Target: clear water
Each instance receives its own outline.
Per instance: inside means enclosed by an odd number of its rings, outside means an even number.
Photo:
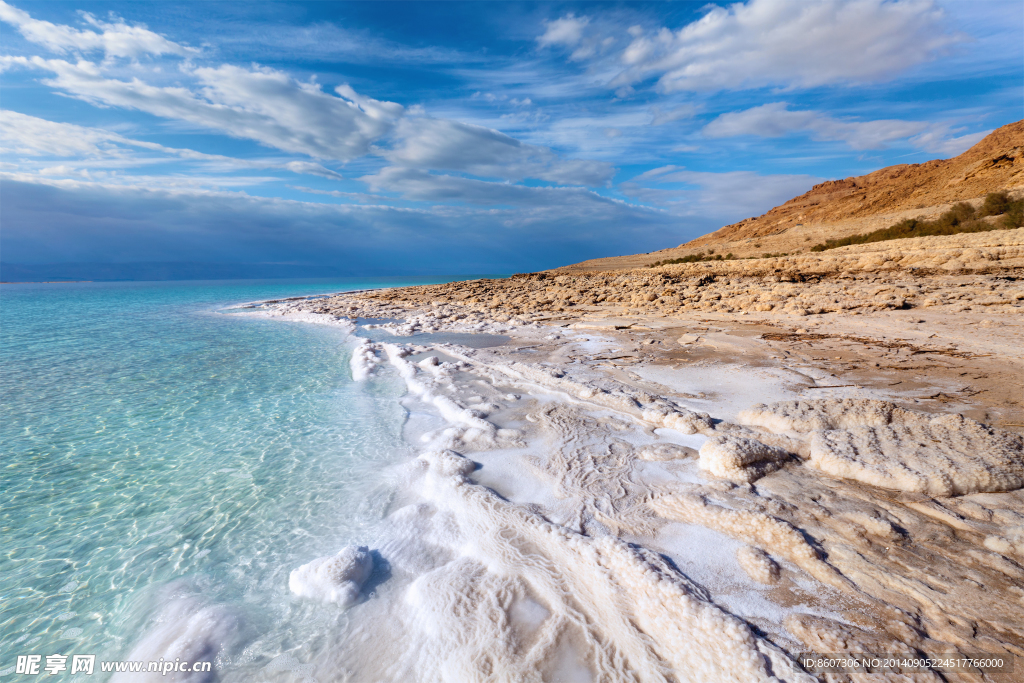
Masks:
[[[349,543],[373,545],[389,495],[388,467],[410,456],[401,436],[405,414],[398,401],[404,386],[386,375],[360,386],[351,381],[348,366],[350,341],[336,328],[223,314],[221,310],[241,302],[397,284],[393,282],[237,281],[233,282],[23,284],[0,287],[1,390],[3,415],[0,425],[0,670],[5,680],[17,654],[97,654],[100,659],[125,659],[171,593],[192,593],[231,612],[245,650],[233,654],[236,672],[286,653],[299,660],[344,613],[292,598],[286,586],[289,571]]]

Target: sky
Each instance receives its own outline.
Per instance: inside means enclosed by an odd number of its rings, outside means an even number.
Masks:
[[[826,180],[863,174],[885,166],[956,156],[999,126],[1024,118],[1024,12],[1020,0],[750,0],[738,3],[674,2],[523,3],[509,2],[0,2],[0,259],[5,264],[78,264],[191,263],[259,276],[272,273],[399,274],[512,273],[550,268],[591,258],[663,249],[769,209]]]

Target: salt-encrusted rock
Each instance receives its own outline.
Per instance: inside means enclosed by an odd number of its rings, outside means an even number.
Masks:
[[[667,461],[688,458],[696,454],[695,450],[687,447],[674,444],[661,443],[645,446],[639,450],[639,458],[650,461]]]
[[[883,426],[892,423],[921,422],[920,414],[905,410],[888,401],[865,399],[821,399],[819,400],[788,401],[757,405],[738,414],[736,419],[742,424],[762,427],[775,432],[808,432],[833,429],[841,429],[858,426]]]
[[[709,438],[700,449],[700,468],[708,471],[713,475],[739,483],[750,483],[780,468],[790,456],[786,451],[749,438],[726,435],[720,435]]]
[[[809,441],[809,461],[812,466],[831,475],[889,489],[942,496],[1013,490],[1024,487],[1024,439],[1020,436],[990,427],[959,415],[934,416],[901,408],[892,402],[863,399],[823,399],[812,401],[789,401],[757,406],[738,415],[739,420],[745,424],[763,427],[772,431],[808,434]]]
[[[738,562],[751,579],[763,584],[770,585],[778,582],[780,575],[780,567],[769,555],[762,550],[752,546],[745,545],[738,549],[736,554]]]
[[[1016,490],[1024,486],[1024,445],[1020,436],[994,429],[959,415],[944,415],[926,423],[865,427],[817,432],[811,437],[810,464],[834,476],[856,480],[879,487],[938,496],[952,496],[972,493]]]
[[[292,571],[289,578],[289,587],[292,592],[300,596],[334,603],[346,608],[358,600],[361,589],[373,570],[373,559],[367,547],[345,546],[335,556],[318,558]]]

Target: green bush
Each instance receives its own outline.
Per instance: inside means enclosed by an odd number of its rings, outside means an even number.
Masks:
[[[1020,227],[1024,224],[1024,199],[1011,201],[1005,192],[988,194],[980,213],[969,204],[962,202],[957,204],[933,221],[913,219],[905,219],[889,227],[864,234],[829,240],[810,249],[814,253],[845,246],[906,238],[979,232]],[[997,222],[980,221],[980,217],[1002,214],[1002,218]],[[987,213],[998,210],[997,214]]]
[[[1011,202],[1008,195],[1004,190],[1000,192],[994,192],[987,195],[981,208],[980,216],[994,216],[1004,214],[1009,210]]]
[[[1020,201],[1012,203],[1010,208],[1005,212],[1000,220],[1002,229],[1012,229],[1020,227],[1024,227],[1024,201]]]
[[[732,253],[728,253],[724,257],[720,254],[711,256],[715,250],[710,250],[706,256],[703,252],[678,258],[662,260],[650,264],[646,267],[651,268],[666,265],[689,263],[708,261],[713,261],[732,260],[734,257]]]

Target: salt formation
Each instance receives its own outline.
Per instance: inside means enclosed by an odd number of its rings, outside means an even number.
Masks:
[[[346,608],[357,601],[362,587],[371,574],[373,567],[373,559],[367,547],[346,546],[334,556],[318,558],[292,571],[289,578],[289,588],[295,594],[300,596],[337,604]]]
[[[908,420],[918,421],[920,414],[900,408],[896,404],[886,401],[866,399],[823,399],[815,400],[775,402],[769,405],[759,404],[738,414],[737,419],[742,424],[761,426],[774,432],[805,432],[842,429],[861,426],[883,426],[895,422],[901,424]]]
[[[598,367],[599,344],[578,344],[564,328],[520,327],[530,346],[491,350],[439,347],[448,363],[430,357],[411,363],[412,345],[377,345],[407,384],[409,411],[430,410],[447,425],[423,435],[429,450],[408,469],[408,503],[387,517],[392,529],[409,525],[405,537],[381,548],[392,570],[392,598],[357,627],[344,661],[354,680],[515,681],[583,680],[630,681],[808,680],[772,642],[791,652],[1000,652],[1021,654],[1021,559],[1024,493],[968,493],[1016,486],[1021,459],[1019,438],[956,416],[939,418],[880,401],[830,399],[763,405],[740,414],[741,427],[697,410],[710,404],[702,386],[659,387],[613,363]],[[487,281],[337,298],[353,315],[406,317],[402,332],[438,328],[497,332],[492,303],[448,296],[457,287],[476,294],[517,287],[542,304],[543,290],[619,286],[595,277]],[[747,280],[700,284],[701,308],[732,305],[755,310],[765,302],[732,303]],[[739,578],[730,588],[694,583],[702,570]],[[706,545],[718,533],[743,544],[736,552],[716,553]],[[357,665],[360,642],[393,644]],[[869,285],[854,282],[835,306],[845,306]],[[947,491],[965,495],[935,501],[915,494]],[[415,297],[426,297],[423,310],[407,314]],[[670,441],[704,447],[696,463],[689,448]],[[894,497],[877,485],[915,492]],[[782,297],[786,286],[769,284],[770,295]],[[892,288],[880,282],[877,306]],[[699,435],[680,439],[661,428]],[[993,283],[1005,295],[1016,285]],[[660,274],[643,274],[656,287]],[[647,460],[675,462],[654,467]]]
[[[457,463],[464,459],[449,450],[422,455],[435,518],[446,512],[458,531],[462,551],[444,565],[415,579],[406,596],[403,615],[409,627],[425,635],[443,633],[445,638],[426,638],[426,645],[415,653],[417,673],[429,680],[457,681],[492,680],[541,681],[550,662],[571,651],[587,679],[619,681],[741,682],[756,681],[813,681],[770,644],[757,638],[744,623],[708,602],[702,591],[670,567],[661,557],[610,536],[589,537],[549,522],[475,484],[464,476],[471,466]],[[512,633],[507,626],[515,621],[516,605],[532,603],[543,618]]]
[[[809,462],[812,466],[831,475],[896,490],[942,496],[960,495],[980,492],[1016,490],[1024,486],[1024,439],[958,415],[931,416],[901,408],[890,402],[860,399],[824,399],[816,401],[792,401],[757,406],[738,415],[742,422],[776,431],[804,433],[810,440]]]
[[[691,457],[694,453],[693,449],[683,446],[679,446],[675,444],[669,444],[659,443],[644,447],[639,452],[639,457],[645,460],[652,461],[666,461],[683,459]]]
[[[134,661],[201,662],[212,662],[234,638],[239,626],[237,617],[225,607],[208,603],[199,598],[184,581],[174,581],[162,591],[163,607],[153,625],[131,651],[125,659]],[[216,670],[205,672],[180,671],[176,672],[151,671],[128,673],[115,673],[110,679],[112,683],[151,683],[171,681],[175,683],[212,683],[217,680]]]
[[[749,483],[780,468],[791,455],[782,449],[767,445],[753,439],[729,435],[720,435],[709,438],[700,449],[700,467],[718,477],[725,478],[738,483]]]
[[[1004,434],[961,416],[943,416],[928,423],[908,426],[863,427],[814,433],[811,442],[811,464],[834,476],[852,479],[884,488],[942,496],[951,496],[982,492],[1015,490],[1024,486],[1024,452],[1020,438]]]
[[[384,344],[383,347],[391,364],[405,381],[410,392],[421,400],[437,409],[443,419],[452,424],[455,430],[449,432],[448,446],[454,447],[478,441],[482,445],[495,445],[498,438],[514,439],[516,435],[514,430],[499,430],[491,423],[484,419],[476,412],[463,406],[442,393],[445,388],[450,388],[450,380],[439,366],[425,366],[435,372],[435,379],[418,377],[420,368],[404,358],[409,354],[408,350],[393,344]]]
[[[846,580],[832,567],[821,559],[817,550],[810,545],[799,529],[783,519],[754,510],[732,510],[709,501],[703,496],[687,493],[662,496],[652,501],[650,505],[655,512],[667,519],[704,526],[761,548],[792,562],[823,583],[839,587],[847,585]]]
[[[780,567],[769,555],[762,550],[745,544],[736,553],[737,562],[752,579],[763,584],[773,584],[778,582],[780,575]]]
[[[377,358],[375,354],[375,347],[367,339],[363,339],[356,346],[352,352],[350,363],[353,379],[358,382],[366,380],[372,373],[377,365]]]

